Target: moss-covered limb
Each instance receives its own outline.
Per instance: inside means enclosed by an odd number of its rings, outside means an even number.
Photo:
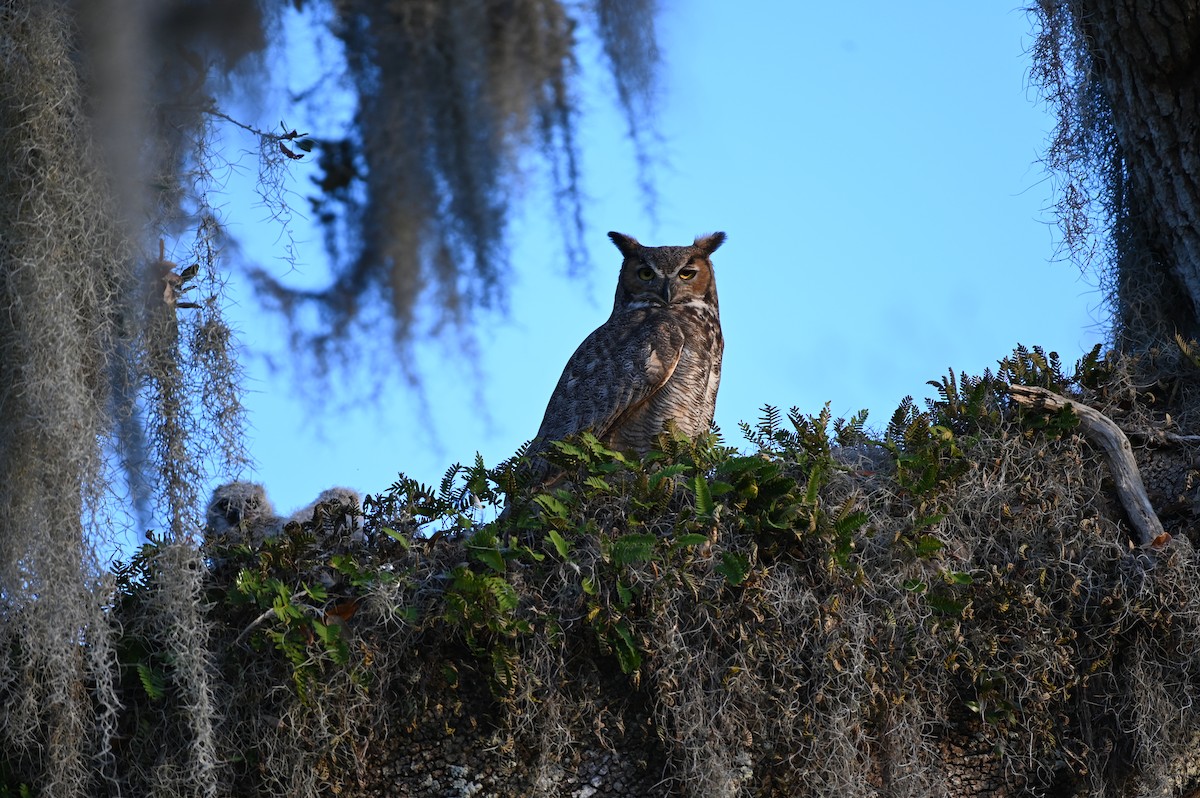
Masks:
[[[1118,496],[1134,527],[1134,542],[1138,545],[1160,544],[1169,539],[1149,500],[1127,436],[1113,421],[1098,411],[1043,388],[1032,386],[1012,385],[1010,391],[1013,398],[1021,406],[1057,412],[1069,409],[1078,415],[1085,434],[1104,452],[1116,485]]]
[[[1092,359],[1068,376],[1052,354],[1021,349],[984,378],[948,375],[925,410],[907,401],[878,439],[864,423],[769,409],[750,431],[753,453],[666,436],[660,452],[639,461],[612,453],[587,435],[554,448],[564,478],[548,489],[522,486],[519,468],[454,467],[437,487],[401,478],[387,495],[367,500],[364,514],[332,507],[254,548],[212,549],[204,584],[219,794],[256,796],[521,795],[789,796],[1177,794],[1199,782],[1192,772],[1200,715],[1200,563],[1188,541],[1195,514],[1164,516],[1173,545],[1133,549],[1113,488],[1073,414],[1027,413],[1011,399],[1008,383],[1034,384],[1147,429],[1129,364]],[[163,620],[158,587],[180,560],[178,550],[151,545],[120,576],[121,741],[112,770],[126,794],[157,783],[197,732],[188,667]],[[1146,472],[1173,450],[1148,448],[1138,453]]]

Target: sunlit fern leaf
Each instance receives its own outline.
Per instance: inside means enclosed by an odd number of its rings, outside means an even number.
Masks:
[[[140,662],[135,665],[137,673],[142,686],[147,696],[152,700],[157,701],[162,699],[165,695],[166,691],[165,680],[162,675],[145,664]]]

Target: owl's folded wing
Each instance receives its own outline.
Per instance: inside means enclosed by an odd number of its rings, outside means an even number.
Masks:
[[[536,439],[540,443],[561,439],[570,434],[590,429],[603,441],[628,416],[652,398],[670,378],[681,358],[685,340],[684,332],[674,324],[646,324],[623,329],[615,336],[612,327],[602,327],[588,336],[569,360],[551,398]]]

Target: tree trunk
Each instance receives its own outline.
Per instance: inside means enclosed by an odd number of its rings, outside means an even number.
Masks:
[[[1108,102],[1117,146],[1112,199],[1117,210],[1114,234],[1116,245],[1118,339],[1135,348],[1178,332],[1191,339],[1200,336],[1200,14],[1200,0],[1066,0],[1082,35],[1098,84]]]

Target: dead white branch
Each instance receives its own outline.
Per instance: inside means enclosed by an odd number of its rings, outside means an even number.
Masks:
[[[1104,452],[1114,479],[1118,496],[1135,529],[1134,542],[1139,545],[1147,545],[1163,539],[1164,529],[1150,503],[1127,436],[1112,420],[1097,410],[1040,387],[1011,385],[1008,392],[1018,404],[1026,407],[1054,412],[1069,407],[1079,419],[1082,432]]]

